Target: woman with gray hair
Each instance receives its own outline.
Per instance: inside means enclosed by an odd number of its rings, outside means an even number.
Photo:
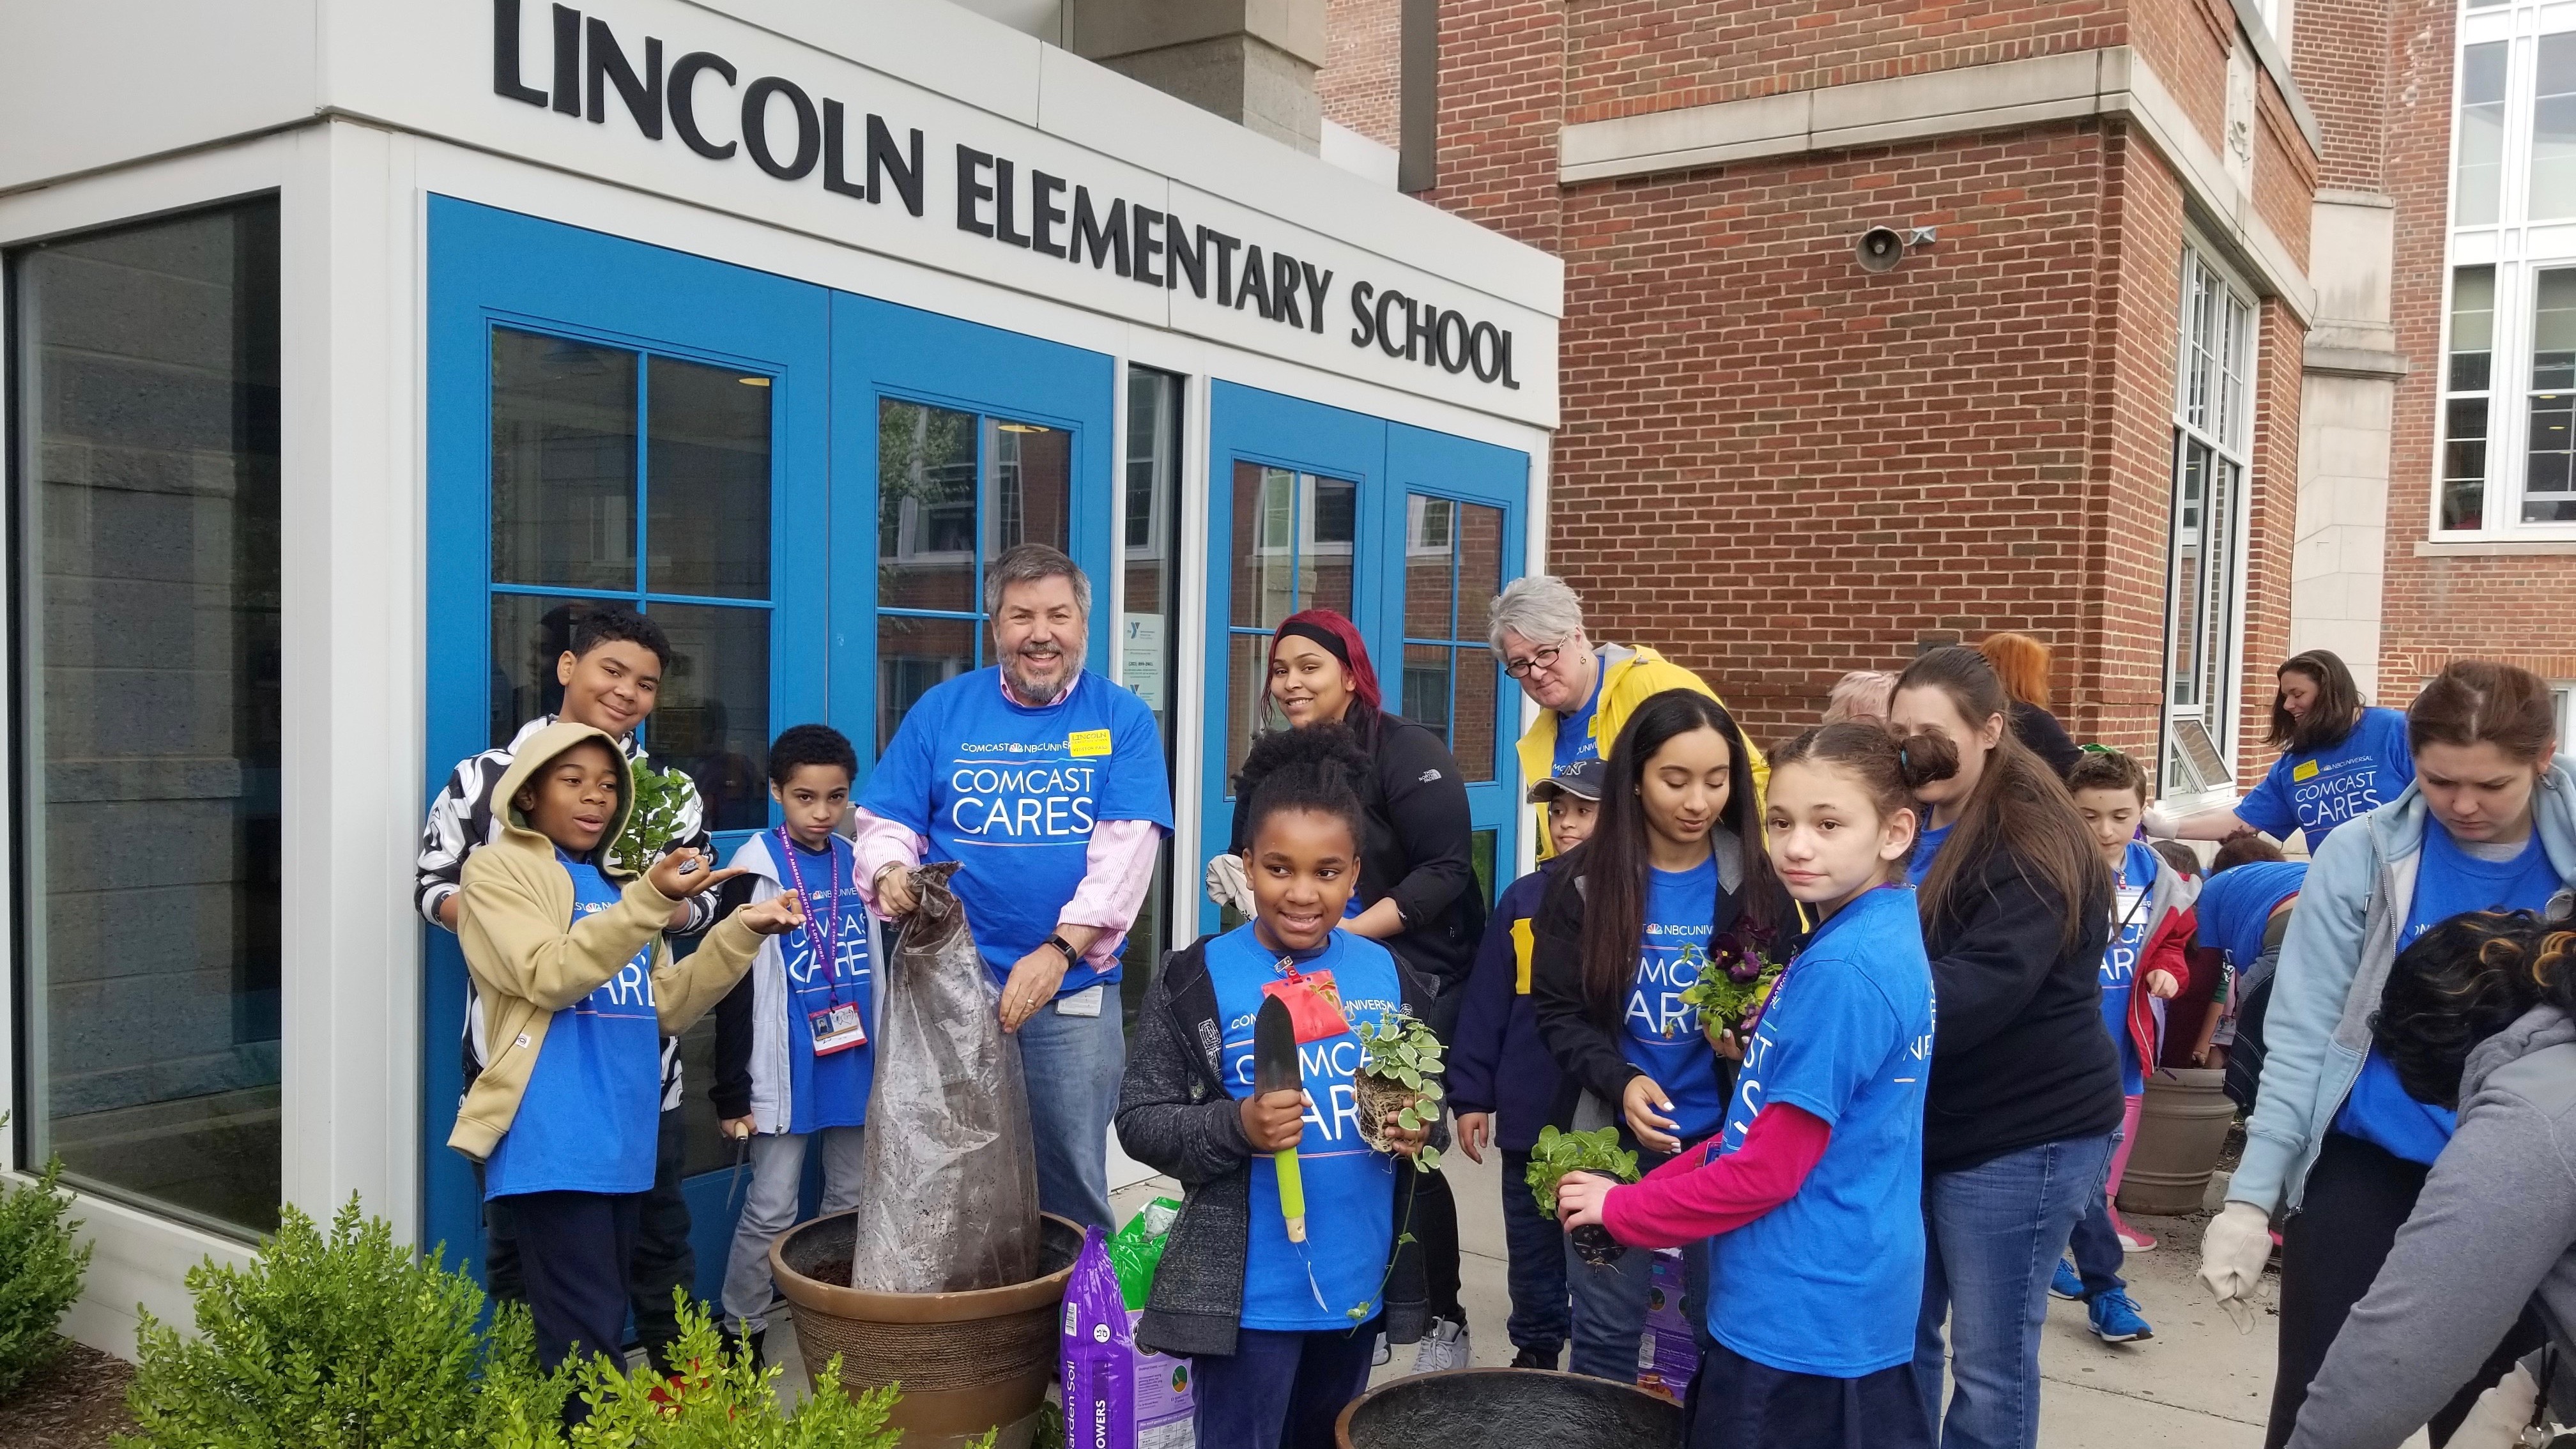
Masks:
[[[1831,687],[1821,725],[1846,722],[1886,723],[1896,683],[1896,675],[1882,670],[1854,670],[1846,673]]]
[[[1580,760],[1607,758],[1632,710],[1659,692],[1679,688],[1718,698],[1700,677],[1648,648],[1593,643],[1586,634],[1580,598],[1561,578],[1536,574],[1513,581],[1491,602],[1489,644],[1507,672],[1541,710],[1517,746],[1522,779],[1539,781]],[[1551,856],[1545,804],[1535,806],[1539,857]],[[1757,787],[1767,782],[1768,765],[1747,741]]]

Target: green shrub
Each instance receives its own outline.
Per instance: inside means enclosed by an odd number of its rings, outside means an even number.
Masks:
[[[185,1279],[195,1302],[196,1337],[190,1339],[145,1313],[138,1336],[138,1369],[128,1396],[140,1433],[118,1441],[122,1449],[422,1449],[506,1442],[512,1421],[553,1427],[570,1375],[538,1373],[524,1309],[505,1310],[488,1336],[479,1326],[485,1298],[473,1280],[397,1245],[383,1219],[364,1220],[354,1197],[335,1217],[327,1238],[294,1207],[282,1209],[280,1228],[245,1269],[201,1263]]]
[[[91,1245],[73,1246],[80,1220],[67,1217],[72,1198],[59,1189],[60,1162],[50,1161],[36,1183],[0,1188],[0,1397],[5,1397],[50,1359],[61,1344],[54,1331],[62,1315],[77,1298],[93,1251]]]

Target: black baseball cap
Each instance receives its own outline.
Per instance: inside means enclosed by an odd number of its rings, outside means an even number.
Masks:
[[[1606,777],[1606,764],[1598,758],[1589,758],[1559,766],[1550,776],[1535,783],[1529,788],[1526,798],[1531,803],[1546,803],[1562,795],[1592,802],[1600,800]]]

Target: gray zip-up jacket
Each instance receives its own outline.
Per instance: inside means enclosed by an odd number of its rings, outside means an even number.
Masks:
[[[2340,1329],[2297,1421],[2289,1449],[2394,1449],[2438,1411],[2490,1354],[2530,1300],[2565,1355],[2576,1320],[2576,1020],[2544,1004],[2472,1050],[2463,1075],[2457,1131],[2434,1165],[2372,1288]]]
[[[716,1008],[717,1028],[713,1098],[720,1118],[751,1115],[758,1134],[789,1132],[794,1110],[784,936],[767,936],[745,976]],[[727,865],[750,872],[725,886],[722,912],[775,897],[787,888],[777,859],[777,832],[765,831],[744,841]],[[844,908],[858,912],[866,927],[865,959],[870,979],[865,1025],[870,1043],[877,1039],[883,990],[880,966],[886,934],[874,915],[852,898]]]

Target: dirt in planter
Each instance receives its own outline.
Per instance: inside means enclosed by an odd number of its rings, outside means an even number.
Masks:
[[[124,1399],[134,1367],[108,1353],[67,1341],[53,1360],[0,1404],[0,1443],[15,1449],[109,1449],[111,1433],[132,1433],[137,1428]]]

